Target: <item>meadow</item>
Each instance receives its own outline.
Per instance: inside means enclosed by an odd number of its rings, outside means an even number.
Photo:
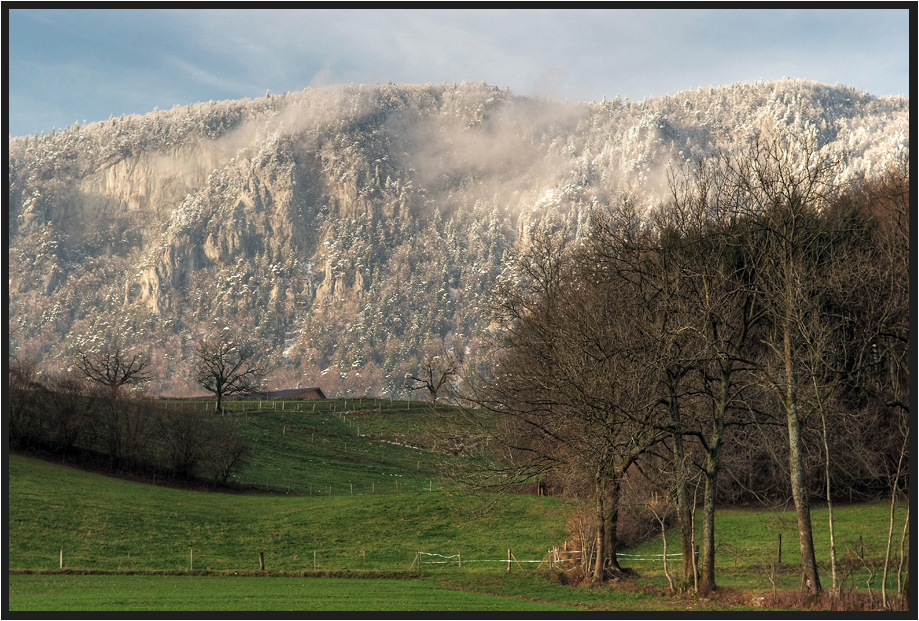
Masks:
[[[759,508],[719,509],[717,526],[719,595],[709,600],[668,594],[660,536],[622,553],[621,562],[636,569],[641,577],[627,585],[569,587],[558,568],[549,569],[547,551],[569,539],[566,523],[578,505],[573,500],[527,495],[469,494],[440,482],[432,454],[416,447],[424,442],[423,414],[394,403],[388,413],[381,403],[363,409],[332,400],[310,410],[243,412],[242,428],[254,445],[250,462],[236,477],[237,492],[214,492],[213,486],[190,489],[115,478],[13,453],[7,463],[9,610],[535,610],[544,605],[606,610],[746,609],[754,598],[795,591],[801,584],[794,512]],[[841,579],[845,592],[878,593],[890,510],[884,502],[836,507],[836,527]],[[815,506],[813,520],[824,585],[829,586],[827,513]],[[669,553],[678,550],[678,532],[668,532]],[[679,558],[669,557],[670,575],[679,574]],[[778,560],[779,535],[783,537],[781,564]],[[896,591],[895,573],[886,588]],[[897,512],[901,526],[906,507]]]
[[[173,611],[178,610],[215,611],[529,611],[564,611],[573,607],[455,590],[418,580],[324,578],[262,578],[231,576],[214,577],[165,575],[149,576],[98,575],[94,576],[68,575],[14,575],[10,579],[10,610]]]

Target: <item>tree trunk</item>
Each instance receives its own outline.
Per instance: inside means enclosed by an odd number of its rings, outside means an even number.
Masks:
[[[825,461],[826,492],[828,513],[828,522],[830,542],[830,552],[832,587],[832,593],[834,597],[838,596],[839,590],[837,571],[837,564],[835,530],[832,498],[831,479],[831,462],[826,415],[822,401],[819,405],[821,415]]]
[[[717,485],[718,468],[710,455],[707,460],[703,507],[702,544],[702,568],[700,586],[700,591],[703,595],[707,595],[717,588],[715,577],[715,500]]]
[[[882,604],[884,609],[888,609],[888,605],[886,589],[886,584],[889,572],[891,545],[894,531],[899,481],[902,471],[903,461],[907,451],[909,434],[907,433],[899,456],[897,468],[893,481],[889,516],[889,525],[884,563],[883,568],[881,588],[882,598]]]
[[[612,572],[621,570],[617,557],[618,538],[617,534],[618,524],[619,502],[622,475],[618,473],[610,477],[598,474],[596,479],[597,483],[596,514],[597,522],[596,553],[591,578],[591,582],[603,582]]]
[[[790,483],[797,517],[802,567],[808,592],[815,596],[821,591],[821,587],[814,546],[811,519],[805,477],[803,458],[803,443],[797,405],[796,378],[793,366],[791,346],[791,326],[786,324],[784,339],[786,395],[785,400],[789,438]]]
[[[720,469],[720,454],[724,425],[723,412],[716,412],[714,424],[713,436],[706,454],[705,481],[703,506],[702,545],[702,572],[700,584],[700,591],[705,596],[717,588],[715,576],[715,502],[717,491],[717,480]]]
[[[603,565],[607,555],[606,518],[607,506],[606,508],[605,477],[598,472],[595,479],[596,489],[596,521],[597,525],[596,536],[596,555],[594,559],[594,566],[592,570],[591,582],[602,582],[604,578]]]
[[[705,482],[703,506],[702,576],[699,590],[706,595],[717,588],[715,576],[715,503],[717,492],[717,480],[720,470],[720,454],[723,443],[725,423],[730,396],[732,362],[723,358],[719,364],[719,378],[718,391],[713,404],[712,432],[706,449]]]
[[[797,408],[793,406],[788,416],[791,480],[792,494],[795,505],[797,518],[803,571],[805,576],[807,589],[812,594],[817,594],[821,588],[815,554],[809,504],[804,478],[803,455],[799,420],[797,414]]]
[[[670,385],[670,408],[671,422],[673,427],[672,436],[674,447],[674,456],[676,476],[676,491],[678,514],[681,527],[681,535],[683,580],[684,584],[691,584],[693,580],[693,565],[692,561],[693,547],[693,512],[694,508],[691,504],[688,486],[688,476],[679,407],[675,394],[675,387]]]
[[[683,584],[692,584],[693,580],[693,564],[692,560],[693,550],[693,514],[694,508],[690,500],[688,485],[684,482],[677,488],[678,515],[681,525],[681,541],[683,580]]]
[[[612,479],[610,483],[610,491],[608,499],[607,524],[605,531],[607,539],[607,559],[605,563],[605,567],[607,571],[612,570],[618,571],[622,569],[618,562],[617,554],[618,542],[618,527],[619,505],[622,477],[621,473],[617,473]]]

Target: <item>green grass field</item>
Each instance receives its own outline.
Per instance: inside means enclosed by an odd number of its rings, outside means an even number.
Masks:
[[[247,487],[247,493],[219,493],[184,490],[123,480],[13,454],[7,461],[9,610],[534,610],[541,604],[605,610],[680,610],[717,607],[719,603],[660,596],[666,585],[660,537],[622,553],[621,562],[642,574],[630,589],[562,585],[545,574],[545,552],[568,539],[565,524],[576,503],[552,497],[467,495],[438,482],[435,458],[428,452],[410,446],[424,443],[423,411],[385,402],[350,404],[331,400],[298,412],[291,403],[282,410],[242,413],[242,431],[253,443],[252,459],[235,480]],[[798,545],[793,512],[728,508],[717,513],[718,585],[759,595],[771,594],[773,579],[778,590],[795,590],[800,583]],[[847,589],[878,590],[889,517],[886,503],[837,507],[836,526],[842,581]],[[814,508],[813,521],[824,586],[830,586],[826,509]],[[669,532],[669,552],[678,551],[678,532]],[[778,534],[783,536],[782,563],[777,566]],[[679,575],[679,559],[671,560],[670,573]],[[907,510],[898,511],[898,529]],[[508,549],[516,561],[507,567]]]
[[[573,607],[456,590],[419,580],[315,578],[282,578],[173,576],[139,576],[19,575],[10,575],[10,611],[166,611],[183,610],[206,611],[565,611]]]
[[[553,543],[564,538],[565,503],[549,497],[508,496],[486,512],[479,498],[424,491],[354,496],[300,496],[284,494],[235,494],[191,492],[121,480],[14,455],[9,459],[9,569],[59,569],[60,550],[64,550],[64,567],[113,571],[176,571],[180,570],[247,571],[259,569],[259,553],[264,555],[266,569],[273,571],[352,570],[407,571],[419,551],[444,555],[464,554],[469,558],[504,557],[510,548],[518,559],[539,559]]]
[[[253,411],[259,402],[229,402],[237,415],[242,417],[241,433],[251,441],[254,448],[250,462],[232,481],[236,483],[261,488],[315,495],[359,495],[380,492],[430,490],[439,485],[437,463],[431,452],[413,447],[425,442],[423,424],[431,409],[419,403],[351,399],[310,402],[271,402],[272,410]],[[260,407],[267,408],[269,402],[263,402]]]

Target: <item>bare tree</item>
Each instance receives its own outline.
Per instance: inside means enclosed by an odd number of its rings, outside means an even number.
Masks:
[[[716,588],[715,571],[715,503],[728,429],[754,422],[743,396],[748,387],[750,366],[746,361],[761,314],[743,257],[743,246],[750,226],[739,217],[729,184],[717,158],[700,161],[691,169],[670,177],[671,199],[657,221],[660,237],[655,283],[665,300],[671,300],[668,310],[670,341],[683,344],[661,356],[667,405],[674,437],[674,456],[681,464],[687,460],[679,438],[684,436],[695,440],[703,455],[698,466],[704,476],[700,591],[707,593]],[[684,580],[693,576],[689,561],[693,554],[685,541],[693,535],[684,531]],[[679,413],[678,390],[681,381],[684,392],[693,397],[682,397],[692,414],[688,419]],[[681,523],[690,525],[693,517],[681,510]],[[688,491],[684,483],[677,490],[688,503]],[[677,471],[678,480],[688,481],[687,474]]]
[[[42,434],[41,397],[44,387],[40,380],[38,363],[35,359],[19,357],[10,360],[8,370],[9,408],[7,412],[8,425],[4,427],[9,445],[24,448],[28,448],[39,440]]]
[[[199,341],[195,352],[196,360],[194,371],[195,381],[202,387],[215,395],[215,411],[222,412],[222,401],[227,395],[250,394],[258,392],[268,372],[267,363],[260,357],[256,348],[253,344],[236,335],[228,327]]]
[[[83,378],[72,373],[64,372],[50,376],[45,391],[45,415],[48,425],[47,431],[50,448],[66,453],[76,446],[86,431],[98,417],[100,406],[107,405],[104,399],[96,399],[87,389],[87,385]]]
[[[226,485],[230,476],[245,464],[251,449],[250,443],[238,433],[239,421],[230,416],[229,424],[222,424],[213,428],[211,441],[204,457],[203,467],[212,474],[214,482],[219,485]]]
[[[76,366],[87,379],[103,387],[109,394],[112,399],[116,399],[122,386],[142,384],[149,379],[146,369],[149,363],[145,355],[129,350],[120,339],[115,339],[96,349],[82,349],[77,353]]]
[[[211,420],[216,420],[212,413],[196,411],[188,407],[170,405],[157,416],[157,435],[162,443],[161,465],[174,477],[180,479],[194,479],[210,444],[214,441],[214,425]]]
[[[423,359],[416,374],[406,374],[405,384],[409,391],[426,390],[432,402],[436,406],[438,397],[445,391],[449,391],[452,387],[452,383],[458,378],[461,366],[461,361],[455,350],[449,351],[445,339],[431,339],[423,349]]]
[[[819,214],[833,194],[832,178],[838,162],[835,156],[820,150],[815,131],[805,130],[797,133],[783,128],[764,128],[749,146],[723,160],[730,185],[743,215],[749,217],[754,228],[746,250],[755,269],[757,294],[771,328],[763,340],[770,350],[771,360],[759,365],[760,378],[773,390],[785,413],[788,435],[790,483],[797,516],[802,565],[808,592],[818,594],[821,588],[815,552],[805,471],[802,425],[805,414],[801,409],[800,393],[802,380],[799,359],[804,318],[819,310],[812,286],[821,280],[814,270],[820,267],[820,238],[823,232]]]
[[[131,467],[143,451],[150,433],[149,416],[143,409],[122,399],[122,389],[126,386],[141,385],[150,379],[147,369],[149,362],[146,356],[126,346],[121,337],[108,335],[102,345],[83,347],[77,352],[75,366],[77,370],[85,379],[99,387],[104,398],[100,400],[93,412],[93,431],[102,442],[109,457],[111,468]]]
[[[881,394],[885,406],[896,411],[903,442],[896,471],[891,478],[891,494],[890,525],[882,579],[882,601],[887,608],[886,582],[890,566],[890,551],[897,500],[902,491],[902,462],[910,439],[909,398],[909,342],[910,326],[909,263],[911,259],[909,248],[909,215],[910,209],[909,160],[905,157],[899,166],[891,167],[886,182],[885,202],[886,212],[879,233],[879,246],[884,257],[882,261],[886,304],[878,336],[879,350],[883,352],[883,362],[879,359],[875,373],[886,377],[877,393]],[[904,593],[901,570],[905,559],[904,549],[909,521],[908,503],[900,543],[900,559],[897,574],[897,592],[902,597]],[[888,371],[881,375],[878,370]]]
[[[653,352],[648,346],[648,332],[642,326],[646,318],[641,299],[632,292],[633,283],[621,275],[613,261],[592,255],[593,246],[571,246],[566,232],[544,227],[531,232],[513,266],[496,290],[493,320],[499,331],[494,347],[494,366],[482,382],[470,382],[477,392],[469,397],[478,406],[502,415],[492,432],[499,463],[514,482],[558,472],[589,490],[594,502],[595,540],[589,570],[591,581],[602,581],[616,574],[632,573],[619,565],[617,554],[620,502],[623,479],[634,463],[665,435],[649,421],[656,415],[654,385],[657,380],[646,372]]]

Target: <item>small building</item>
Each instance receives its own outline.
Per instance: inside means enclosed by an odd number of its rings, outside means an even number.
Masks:
[[[268,399],[299,400],[324,400],[326,397],[320,387],[311,387],[309,388],[301,388],[271,391],[268,391],[254,395],[252,395],[259,398]]]

